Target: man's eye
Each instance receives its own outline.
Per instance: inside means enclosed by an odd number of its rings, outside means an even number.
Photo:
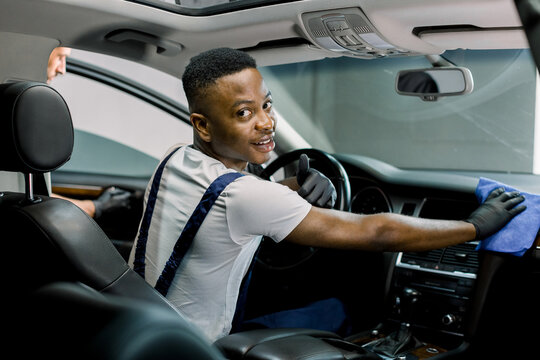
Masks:
[[[270,101],[266,102],[263,106],[263,109],[266,110],[267,110],[273,107],[272,101]]]
[[[238,111],[237,115],[240,117],[247,117],[251,115],[251,111],[246,109],[241,109],[243,110]]]

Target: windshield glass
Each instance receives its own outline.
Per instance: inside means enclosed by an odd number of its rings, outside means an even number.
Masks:
[[[537,133],[540,126],[540,115],[535,115],[537,79],[536,69],[529,50],[503,50],[471,51],[458,50],[444,53],[444,57],[456,65],[470,68],[474,81],[474,90],[469,94],[443,98],[433,102],[424,101],[418,97],[398,95],[395,89],[396,76],[400,70],[432,67],[426,57],[412,57],[370,60],[342,57],[309,62],[266,67],[261,70],[274,98],[275,108],[312,146],[334,153],[350,153],[372,157],[402,168],[493,171],[535,173],[539,171],[535,162],[535,123]],[[539,162],[540,140],[536,135],[536,161]]]

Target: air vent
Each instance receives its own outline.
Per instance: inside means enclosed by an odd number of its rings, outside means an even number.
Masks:
[[[453,246],[443,249],[438,249],[425,252],[404,252],[399,255],[397,261],[396,266],[432,272],[451,274],[455,276],[460,276],[470,278],[475,278],[479,267],[479,261],[478,254],[475,249],[477,245],[472,242]]]
[[[404,203],[401,210],[401,214],[410,216],[414,215],[414,212],[416,208],[416,204],[412,203]]]
[[[434,264],[440,263],[443,253],[443,249],[437,249],[432,251],[422,252],[408,252],[403,254],[401,261],[405,263],[413,265],[426,266],[431,263],[436,263]]]
[[[446,250],[440,263],[454,267],[459,271],[468,272],[474,271],[478,269],[479,265],[479,261],[478,254],[475,250],[475,247],[468,244],[462,244],[453,246],[446,249]]]

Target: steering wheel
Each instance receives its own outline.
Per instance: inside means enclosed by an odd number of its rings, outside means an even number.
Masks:
[[[310,159],[310,167],[312,159],[316,165],[319,171],[324,172],[327,177],[332,181],[336,189],[337,196],[334,209],[345,211],[350,211],[351,207],[351,191],[349,178],[343,166],[331,155],[321,150],[311,148],[299,149],[284,154],[280,156],[266,167],[259,176],[270,181],[272,175],[280,169],[298,160],[301,154],[306,154]],[[282,270],[294,267],[308,260],[319,250],[315,247],[303,246],[284,241],[276,243],[271,239],[264,238],[261,245],[256,259],[257,263],[271,270]]]

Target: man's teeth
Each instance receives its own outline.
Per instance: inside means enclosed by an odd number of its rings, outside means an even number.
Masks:
[[[257,143],[255,144],[260,145],[268,144],[271,140],[272,139],[268,139]]]

